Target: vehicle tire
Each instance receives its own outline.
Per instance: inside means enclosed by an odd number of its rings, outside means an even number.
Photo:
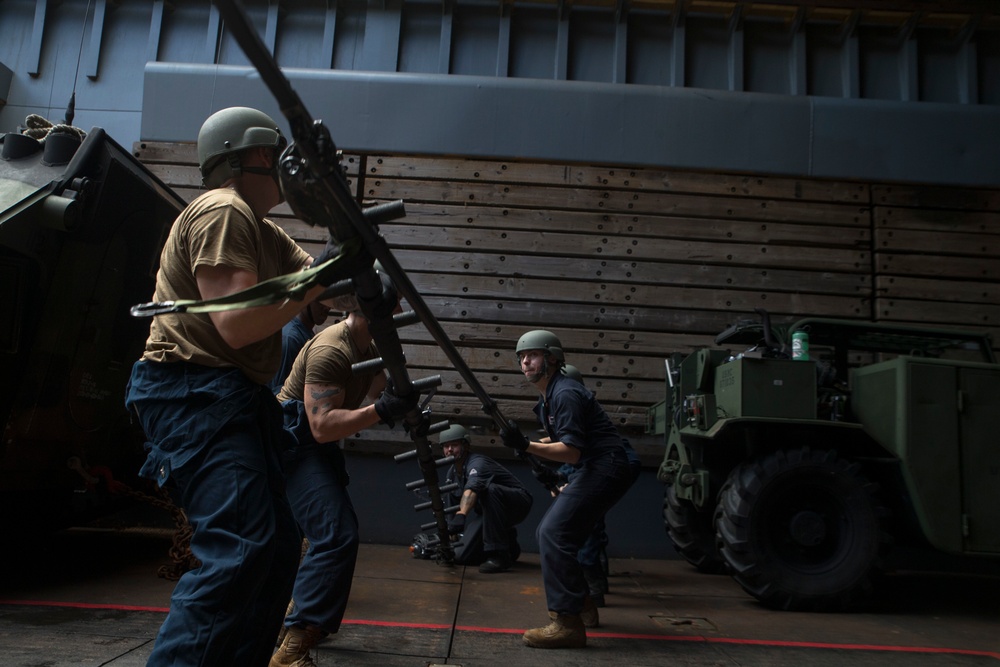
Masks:
[[[833,611],[851,609],[869,598],[891,539],[883,526],[889,512],[876,498],[877,487],[860,475],[859,466],[840,459],[834,451],[805,449],[774,452],[760,460],[740,465],[729,478],[725,491],[720,495],[717,528],[721,554],[743,589],[769,607],[787,610]]]
[[[711,574],[717,574],[725,571],[725,563],[720,554],[716,542],[716,534],[712,512],[699,510],[689,501],[677,497],[672,483],[665,487],[663,507],[663,514],[667,535],[677,552],[700,572]]]

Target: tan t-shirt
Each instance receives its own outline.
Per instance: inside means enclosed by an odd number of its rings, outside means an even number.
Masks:
[[[305,384],[333,384],[342,388],[344,393],[343,409],[356,409],[362,404],[369,391],[374,377],[373,373],[352,374],[351,369],[352,364],[378,357],[377,349],[373,342],[366,350],[357,350],[345,320],[318,332],[300,351],[277,398],[281,402],[291,399],[303,400]]]
[[[269,220],[258,221],[247,203],[232,189],[222,188],[207,192],[190,203],[173,224],[161,255],[153,301],[201,300],[194,272],[198,266],[225,266],[256,272],[259,281],[301,270],[310,258],[283,230]],[[281,341],[280,331],[265,339],[236,350],[225,343],[207,314],[174,314],[157,315],[153,320],[142,359],[158,362],[187,361],[211,367],[238,367],[254,382],[265,384],[273,377],[280,363]]]

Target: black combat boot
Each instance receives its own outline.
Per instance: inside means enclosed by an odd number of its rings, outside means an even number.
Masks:
[[[499,573],[507,571],[511,568],[513,562],[508,551],[504,550],[502,551],[494,551],[490,557],[480,565],[479,570],[482,573],[492,574],[493,573]]]

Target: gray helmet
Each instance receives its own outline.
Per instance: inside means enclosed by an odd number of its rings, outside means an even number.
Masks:
[[[242,173],[238,153],[243,150],[256,147],[271,147],[281,151],[287,143],[275,121],[268,115],[255,109],[244,107],[230,107],[216,112],[207,118],[200,129],[197,142],[198,160],[204,184],[209,188],[216,188],[233,176]]]
[[[582,375],[578,369],[574,366],[569,364],[565,364],[561,369],[562,374],[578,382],[582,385],[584,384],[584,380]]]
[[[560,363],[565,363],[565,357],[562,345],[557,336],[551,332],[546,330],[532,330],[522,335],[518,341],[515,350],[516,354],[524,351],[538,349],[546,351],[556,358]]]
[[[440,432],[438,439],[438,443],[443,446],[446,443],[458,440],[464,440],[467,445],[471,444],[471,442],[467,431],[463,426],[456,424],[452,424],[446,429]]]

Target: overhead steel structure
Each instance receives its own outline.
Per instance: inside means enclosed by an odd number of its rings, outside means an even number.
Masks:
[[[700,0],[536,2],[386,0],[374,3],[357,0],[256,0],[245,3],[251,23],[310,108],[323,110],[345,150],[455,155],[958,185],[996,185],[1000,137],[1000,8],[991,0],[774,0],[750,2]],[[12,72],[0,123],[13,127],[28,111],[61,114],[70,90],[78,91],[78,122],[120,128],[140,139],[187,142],[208,113],[236,102],[278,111],[216,8],[203,2],[150,0],[116,5],[103,0],[54,2],[0,2],[0,62]]]

